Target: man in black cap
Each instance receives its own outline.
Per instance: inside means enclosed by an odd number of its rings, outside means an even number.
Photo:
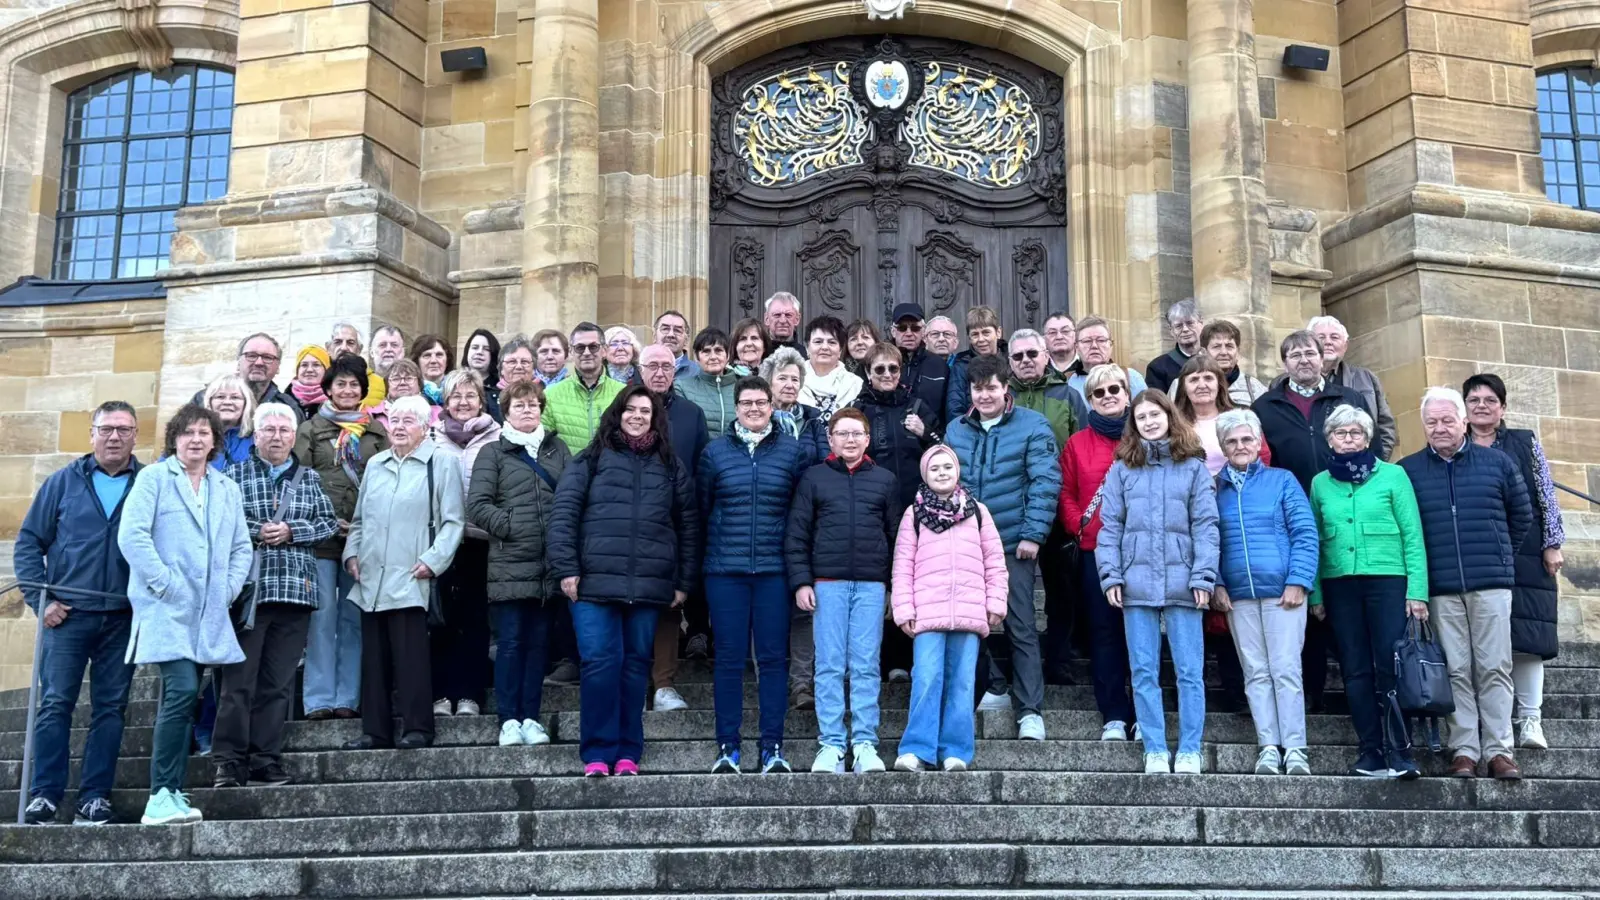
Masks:
[[[923,346],[924,311],[920,305],[913,303],[901,303],[893,311],[893,339],[902,352],[903,361],[901,383],[910,388],[914,397],[921,400],[931,411],[942,411],[945,407],[947,386],[950,372],[947,360],[929,353]],[[927,423],[934,433],[942,433],[943,421]]]

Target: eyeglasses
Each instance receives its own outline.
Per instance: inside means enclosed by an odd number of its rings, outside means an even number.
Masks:
[[[954,340],[957,336],[956,331],[951,331],[932,329],[927,332],[927,337],[932,338],[936,338],[948,340]]]
[[[1091,391],[1091,398],[1098,399],[1105,397],[1115,397],[1123,392],[1123,385],[1114,383],[1105,386],[1096,388]]]
[[[1335,430],[1332,434],[1333,437],[1349,440],[1364,438],[1367,436],[1365,430],[1357,427],[1351,428],[1343,428]]]
[[[901,371],[901,367],[896,364],[879,364],[872,367],[870,372],[874,375],[896,375]]]
[[[667,372],[675,370],[675,364],[671,362],[657,362],[653,363],[644,364],[640,367],[647,371],[660,372]]]
[[[1017,351],[1010,354],[1011,358],[1014,362],[1019,362],[1025,359],[1034,360],[1040,356],[1040,351],[1036,349],[1021,351]]]
[[[607,346],[614,349],[626,347],[631,349],[632,345],[632,342],[626,339],[616,339],[609,342]]]
[[[269,362],[277,362],[281,357],[277,355],[266,353],[260,353],[251,351],[240,354],[242,358],[252,363]]]
[[[601,349],[601,345],[597,343],[586,343],[582,344],[571,344],[571,352],[576,355],[591,355],[599,353]]]
[[[842,440],[853,440],[864,439],[866,436],[866,432],[859,430],[834,430],[831,435]]]
[[[1299,350],[1288,353],[1285,358],[1287,361],[1310,360],[1321,360],[1322,354],[1317,350],[1306,349],[1308,350]]]
[[[136,428],[128,426],[96,426],[95,430],[98,435],[102,437],[110,437],[114,436],[123,437],[130,437],[136,433]]]
[[[1109,346],[1113,341],[1107,337],[1094,337],[1092,338],[1079,338],[1078,343],[1082,345],[1091,346]]]
[[[749,400],[740,400],[736,402],[736,406],[740,409],[745,410],[758,410],[770,407],[771,401],[764,398]]]
[[[1491,396],[1477,396],[1464,398],[1466,406],[1496,406],[1500,405],[1499,397]]]
[[[897,322],[894,327],[898,331],[904,333],[918,333],[922,331],[923,327],[922,322]]]
[[[509,371],[530,370],[534,367],[532,360],[504,360],[502,363],[502,368]]]
[[[687,330],[685,326],[673,325],[664,322],[656,326],[656,331],[661,334],[686,334]]]

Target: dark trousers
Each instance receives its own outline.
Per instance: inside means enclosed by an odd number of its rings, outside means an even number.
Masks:
[[[883,623],[880,650],[880,664],[881,674],[886,678],[891,670],[900,669],[910,673],[914,662],[914,647],[912,638],[905,634],[892,618],[886,618]]]
[[[1382,714],[1388,692],[1395,687],[1393,664],[1394,644],[1404,636],[1407,617],[1405,593],[1407,579],[1402,576],[1353,576],[1323,580],[1322,585],[1323,604],[1339,657],[1346,693],[1361,752],[1405,749],[1385,746]]]
[[[393,743],[394,715],[398,713],[401,723],[402,735],[419,731],[431,740],[434,734],[434,721],[430,693],[432,684],[426,609],[407,608],[398,610],[362,613],[362,631],[361,708],[364,733],[385,745]]]
[[[744,668],[753,642],[757,664],[762,749],[782,745],[788,702],[788,648],[791,600],[783,575],[726,576],[712,574],[705,579],[707,600],[710,608],[716,659],[713,667],[716,729],[718,744],[741,744]]]
[[[1307,616],[1305,639],[1302,651],[1302,676],[1304,695],[1308,709],[1318,710],[1322,708],[1328,673],[1328,664],[1332,641],[1329,624],[1312,616]]]
[[[40,663],[41,686],[40,704],[35,729],[35,763],[31,785],[31,797],[42,797],[59,806],[67,786],[72,720],[86,671],[90,672],[91,719],[83,753],[79,800],[109,799],[122,737],[130,684],[135,667],[124,661],[133,617],[129,611],[111,612],[72,611],[58,627],[44,629]]]
[[[190,754],[190,743],[200,685],[200,665],[185,659],[160,663],[161,693],[152,740],[150,791],[153,795],[163,788],[173,791],[182,791]]]
[[[686,624],[686,632],[687,636],[708,635],[712,632],[709,607],[707,602],[703,582],[691,590],[681,612]]]
[[[218,668],[213,675],[218,694],[218,708],[213,736],[213,758],[216,763],[247,763],[252,774],[280,760],[284,728],[289,717],[296,671],[306,645],[312,607],[277,603],[259,605],[254,629],[237,633],[246,660]]]
[[[1076,564],[1078,555],[1075,544],[1070,541],[1061,523],[1057,520],[1041,549],[1039,561],[1046,602],[1047,629],[1042,636],[1045,671],[1066,669],[1070,664],[1073,653],[1074,628],[1078,617],[1080,575]]]
[[[1081,573],[1082,599],[1088,610],[1092,672],[1097,706],[1104,722],[1121,721],[1131,725],[1135,719],[1134,708],[1128,692],[1130,668],[1122,610],[1110,606],[1101,588],[1094,551],[1081,551]]]
[[[432,696],[436,699],[460,700],[469,699],[481,705],[484,701],[490,677],[487,581],[487,541],[468,537],[462,541],[452,564],[439,578],[445,624],[430,631],[430,655],[433,678]]]
[[[501,722],[537,719],[541,709],[549,624],[551,617],[547,602],[536,598],[496,601],[490,605],[498,632],[496,657],[494,664],[494,682],[497,711]],[[548,601],[549,606],[567,604],[565,596]]]
[[[575,635],[570,602],[553,603],[550,610],[550,620],[547,635],[547,668],[553,668],[555,664],[564,661],[578,661],[579,651]]]
[[[1208,634],[1204,637],[1207,647],[1215,656],[1220,687],[1226,695],[1241,702],[1245,699],[1244,675],[1241,662],[1231,634]]]
[[[659,611],[658,607],[646,604],[600,603],[581,601],[570,605],[580,659],[580,757],[584,763],[602,762],[610,766],[621,760],[641,761],[643,751],[643,711],[648,681],[653,640]]]

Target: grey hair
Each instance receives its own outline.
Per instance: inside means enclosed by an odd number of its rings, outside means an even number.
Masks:
[[[1286,361],[1288,353],[1293,349],[1301,347],[1311,347],[1321,353],[1321,345],[1312,332],[1303,329],[1291,333],[1283,339],[1280,345],[1280,361]]]
[[[487,399],[482,376],[477,371],[467,367],[462,367],[447,373],[441,381],[440,389],[442,397],[446,403],[450,396],[463,382],[470,383],[477,392],[480,400],[480,407],[487,408]]]
[[[626,337],[632,346],[636,358],[641,351],[642,345],[632,328],[625,325],[615,325],[606,329],[603,335],[604,342],[608,345],[617,337]]]
[[[1466,409],[1461,393],[1450,387],[1430,387],[1424,393],[1420,407],[1424,414],[1429,404],[1443,402],[1451,404],[1454,408],[1459,418],[1466,420]]]
[[[793,365],[799,367],[803,384],[805,369],[805,361],[798,351],[791,347],[781,346],[765,359],[760,366],[760,376],[770,384],[774,376],[779,369]]]
[[[273,346],[275,351],[281,355],[282,348],[279,342],[269,334],[262,332],[259,332],[248,335],[239,342],[236,356],[242,356],[245,352],[245,348],[249,342],[258,338],[268,340]]]
[[[373,329],[370,339],[371,343],[375,343],[380,335],[386,333],[392,333],[399,337],[404,345],[405,337],[403,330],[399,327],[391,324],[381,324]]]
[[[1174,327],[1179,322],[1187,318],[1201,319],[1201,315],[1197,302],[1192,296],[1172,303],[1167,312],[1167,322]]]
[[[1087,394],[1103,383],[1113,380],[1119,381],[1126,387],[1130,387],[1126,371],[1120,366],[1113,363],[1108,363],[1093,367],[1087,374],[1084,391]]]
[[[93,412],[91,424],[97,424],[103,415],[115,413],[125,413],[137,420],[137,414],[133,406],[125,401],[117,400],[110,400],[99,405]]]
[[[285,404],[276,402],[268,402],[257,407],[252,418],[253,429],[258,431],[269,418],[280,418],[287,419],[292,426],[298,426],[299,420],[294,410]]]
[[[399,399],[389,405],[387,414],[391,421],[402,413],[411,413],[415,415],[425,429],[429,426],[432,415],[432,408],[424,396],[418,395],[411,395]]]
[[[1317,328],[1324,325],[1331,326],[1344,337],[1348,338],[1349,334],[1347,329],[1340,320],[1335,317],[1327,315],[1319,315],[1312,318],[1306,323],[1305,330],[1312,332]]]
[[[1020,340],[1037,340],[1043,343],[1045,338],[1036,330],[1029,328],[1021,328],[1012,333],[1009,339],[1008,345],[1013,345]]]
[[[1334,431],[1354,424],[1362,428],[1369,443],[1374,435],[1374,422],[1371,416],[1364,410],[1350,404],[1341,404],[1329,413],[1324,426],[1324,438],[1330,438]]]
[[[347,321],[340,321],[335,324],[330,331],[329,340],[331,341],[337,338],[340,331],[347,329],[355,333],[359,342],[361,332],[359,328],[353,324]]]
[[[959,334],[959,330],[955,325],[954,321],[950,317],[942,315],[938,315],[927,320],[925,324],[925,328],[936,322],[944,322],[950,324]]]
[[[528,350],[531,355],[536,355],[528,337],[520,332],[508,340],[502,347],[499,359],[503,360],[517,350]]]
[[[775,303],[786,303],[792,305],[798,314],[802,308],[799,300],[796,296],[789,292],[779,291],[770,296],[764,303],[764,311],[770,311],[771,306]]]
[[[1234,408],[1221,413],[1216,420],[1215,427],[1219,445],[1225,442],[1228,434],[1241,427],[1248,428],[1258,441],[1262,439],[1262,427],[1259,419],[1255,413],[1247,408]]]

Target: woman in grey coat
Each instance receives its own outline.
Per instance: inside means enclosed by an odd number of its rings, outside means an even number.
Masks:
[[[147,825],[198,822],[202,817],[183,793],[201,666],[240,663],[245,658],[234,632],[229,610],[250,572],[252,549],[238,485],[208,464],[219,454],[223,426],[215,413],[193,404],[180,409],[166,427],[164,458],[136,480],[125,501],[117,542],[129,568],[128,596],[134,613],[127,657],[132,664],[158,664],[162,678],[161,698],[152,740],[150,797],[142,821]]]
[[[464,495],[460,463],[425,439],[432,411],[424,398],[408,395],[389,408],[390,448],[372,459],[365,471],[343,556],[345,569],[356,582],[349,599],[362,610],[362,663],[361,684],[363,735],[345,744],[345,749],[418,748],[431,744],[434,731],[430,650],[427,623],[429,602],[435,579],[450,566],[464,533]],[[393,741],[393,716],[397,711],[403,732],[399,742]],[[393,710],[391,692],[399,708]]]
[[[1105,480],[1101,510],[1102,525],[1095,556],[1101,583],[1110,604],[1123,610],[1137,716],[1145,745],[1145,773],[1200,774],[1205,707],[1202,611],[1208,608],[1219,562],[1219,525],[1214,483],[1205,464],[1205,451],[1196,435],[1163,392],[1148,389],[1135,398],[1126,430]],[[1177,756],[1170,767],[1159,678],[1163,621],[1177,674],[1180,730]]]

